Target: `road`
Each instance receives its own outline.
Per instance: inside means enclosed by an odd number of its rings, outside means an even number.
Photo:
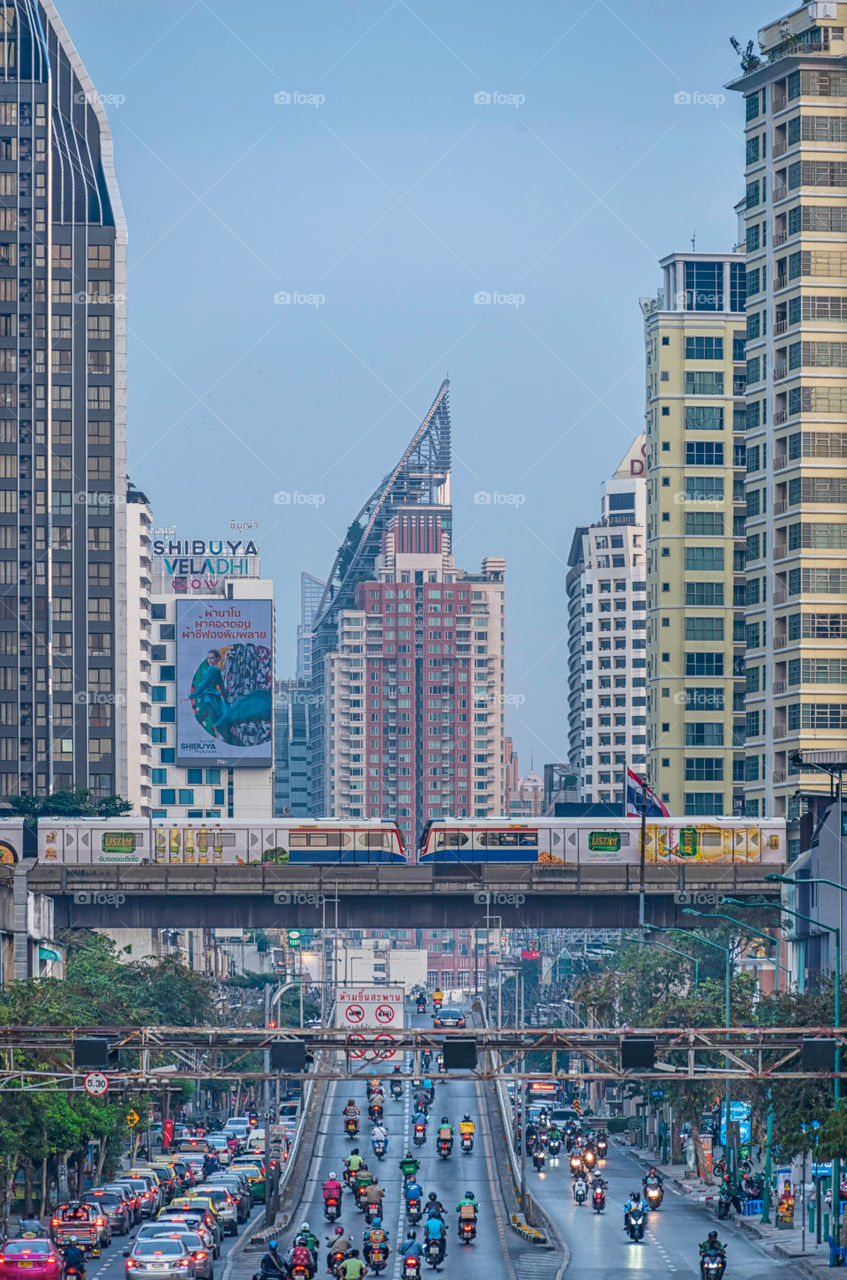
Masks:
[[[402,1100],[394,1101],[387,1092],[385,1123],[389,1133],[389,1152],[381,1163],[373,1158],[370,1147],[365,1082],[330,1084],[302,1206],[302,1214],[324,1241],[331,1231],[324,1219],[321,1186],[332,1171],[341,1178],[344,1158],[357,1145],[386,1189],[382,1219],[393,1249],[384,1280],[398,1280],[401,1268],[396,1244],[407,1236],[399,1159],[410,1147],[421,1163],[419,1177],[425,1198],[434,1190],[447,1210],[448,1241],[446,1261],[439,1274],[489,1280],[494,1277],[516,1280],[531,1276],[553,1280],[561,1260],[546,1250],[543,1259],[510,1230],[503,1205],[494,1199],[493,1145],[486,1123],[481,1122],[479,1087],[472,1081],[449,1081],[432,1076],[437,1081],[426,1144],[418,1149],[411,1146],[410,1085],[406,1084]],[[434,1134],[442,1115],[447,1115],[458,1136],[458,1123],[467,1112],[476,1124],[475,1148],[469,1156],[461,1154],[457,1135],[452,1154],[446,1161],[437,1157]],[[473,1244],[465,1247],[458,1242],[456,1206],[467,1190],[472,1190],[480,1205],[478,1232]],[[351,1193],[345,1190],[339,1222],[360,1248],[365,1218],[355,1207]],[[341,1113],[349,1097],[353,1097],[364,1118],[360,1138],[353,1142],[344,1135]],[[431,1026],[431,1018],[414,1016],[415,1025]],[[390,1063],[378,1072],[390,1075]],[[422,1239],[422,1226],[417,1227],[418,1239]]]
[[[745,1280],[763,1280],[781,1270],[787,1280],[797,1275],[796,1263],[772,1259],[756,1241],[732,1226],[728,1230],[686,1195],[668,1186],[660,1211],[649,1214],[644,1241],[634,1245],[623,1231],[623,1206],[633,1189],[640,1188],[645,1169],[627,1150],[612,1143],[608,1159],[602,1163],[603,1174],[609,1183],[606,1212],[596,1214],[589,1201],[578,1207],[571,1194],[571,1179],[566,1155],[548,1165],[540,1175],[528,1164],[526,1188],[556,1223],[572,1253],[568,1274],[583,1280],[615,1280],[630,1274],[651,1276],[651,1280],[666,1275],[681,1280],[699,1280],[698,1245],[713,1227],[721,1229],[721,1238],[727,1246],[727,1280],[737,1275]]]

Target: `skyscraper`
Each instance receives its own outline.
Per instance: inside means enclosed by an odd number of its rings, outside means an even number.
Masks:
[[[577,527],[569,554],[566,584],[568,600],[568,692],[569,756],[578,772],[580,802],[622,803],[626,765],[643,770],[646,747],[646,622],[644,433],[635,439],[611,478],[604,483],[600,518],[594,525]]]
[[[312,651],[312,804],[314,816],[397,818],[408,842],[416,838],[427,818],[442,816],[487,816],[505,812],[504,745],[504,560],[487,557],[478,575],[457,568],[451,552],[449,384],[445,381],[420,427],[397,464],[359,512],[336,559],[314,628]]]
[[[126,583],[125,549],[126,447],[126,228],[113,168],[111,137],[103,106],[50,0],[0,2],[0,796],[82,786],[102,797],[126,789],[125,713]]]
[[[326,583],[310,574],[303,572],[301,576],[301,621],[297,628],[296,675],[297,681],[309,681],[311,677],[311,660],[312,632]]]
[[[658,298],[642,299],[646,348],[648,691],[648,771],[651,783],[674,815],[741,813],[744,767],[744,602],[745,598],[744,417],[745,362],[744,263],[741,253],[714,254],[689,252],[672,254],[662,260],[663,282]]]
[[[794,753],[811,749],[843,754],[847,745],[847,569],[844,556],[847,549],[847,252],[847,164],[844,157],[847,138],[847,3],[819,2],[800,6],[759,33],[762,56],[744,55],[741,75],[729,87],[744,95],[746,126],[747,376],[746,813],[796,818],[807,804],[802,792],[828,790],[829,778],[801,767]]]

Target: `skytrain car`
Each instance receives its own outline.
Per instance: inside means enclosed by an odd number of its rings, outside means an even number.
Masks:
[[[551,865],[638,864],[640,860],[641,819],[637,817],[607,820],[540,817],[536,819],[433,819],[425,825],[417,852],[419,863],[535,863]],[[717,863],[784,863],[786,859],[786,840],[784,819],[708,818],[650,818],[646,826],[645,861],[652,864]]]
[[[336,863],[406,863],[402,837],[396,823],[387,820],[275,819],[259,822],[234,820],[152,821],[121,817],[109,819],[40,820],[38,826],[38,861],[45,863],[67,863],[91,865],[144,865],[153,863],[180,865],[217,865]]]

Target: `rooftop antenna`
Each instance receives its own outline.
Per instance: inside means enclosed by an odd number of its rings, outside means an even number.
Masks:
[[[691,240],[692,252],[696,252],[696,226],[693,229]]]

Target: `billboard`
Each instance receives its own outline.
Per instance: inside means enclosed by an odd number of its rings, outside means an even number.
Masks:
[[[177,764],[181,766],[203,765],[271,767],[273,752],[272,730],[273,712],[272,602],[268,600],[194,599],[177,601],[176,625],[177,647]]]
[[[403,1028],[405,1007],[403,987],[374,985],[362,986],[341,984],[336,997],[335,1012],[336,1027],[354,1031],[363,1029],[374,1030],[385,1030],[388,1034]]]

